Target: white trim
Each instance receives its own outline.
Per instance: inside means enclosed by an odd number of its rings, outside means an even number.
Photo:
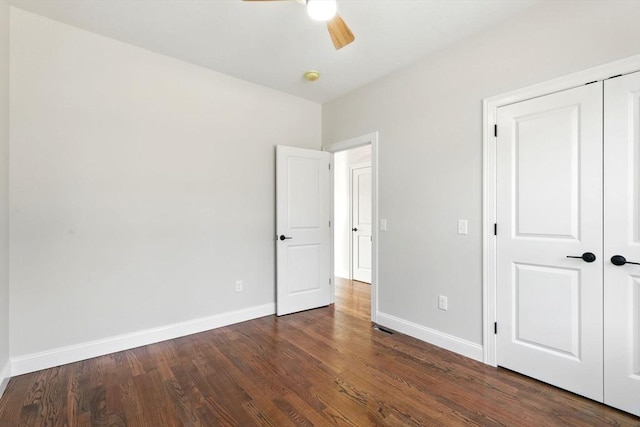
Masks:
[[[17,357],[11,359],[11,375],[18,375],[62,365],[159,342],[189,335],[258,318],[275,314],[275,303],[267,304],[173,324],[165,326],[88,342]]]
[[[483,359],[483,347],[480,345],[439,331],[383,313],[378,313],[378,324],[385,327],[413,337],[434,345],[481,362]]]
[[[343,151],[368,145],[369,144],[373,144],[374,140],[377,142],[378,138],[378,132],[375,132],[368,134],[334,143],[322,146],[322,151],[325,151],[333,153]]]
[[[330,242],[330,275],[331,279],[330,302],[332,306],[335,302],[335,285],[336,283],[335,266],[335,223],[335,164],[333,152],[330,159],[331,170],[330,179],[330,221],[331,225]],[[347,276],[339,276],[342,277],[348,277],[350,280],[350,272],[347,272]]]
[[[2,397],[5,391],[7,386],[10,379],[11,369],[10,361],[8,360],[5,364],[0,371],[0,398]]]
[[[640,55],[635,55],[627,58],[575,73],[549,81],[488,98],[483,100],[483,249],[483,343],[484,347],[483,360],[486,364],[497,366],[497,358],[496,339],[493,326],[496,319],[496,240],[492,230],[496,221],[496,139],[494,135],[494,125],[497,121],[497,109],[506,105],[580,86],[590,82],[606,79],[616,75],[626,74],[640,70]],[[498,233],[500,228],[498,224]]]
[[[484,99],[484,103],[494,105],[496,108],[529,99],[561,91],[583,85],[590,82],[607,79],[614,76],[626,74],[640,70],[640,55],[633,55],[633,56],[574,73],[551,80]]]
[[[378,248],[379,227],[378,202],[378,161],[379,141],[378,132],[374,132],[369,134],[323,146],[322,150],[333,153],[363,146],[370,144],[371,148],[372,186],[372,236],[373,240],[372,245],[372,270],[371,293],[371,321],[376,323],[378,315]],[[333,234],[332,233],[332,240],[331,268],[334,273]],[[333,217],[333,200],[332,203],[332,224],[336,224]],[[332,303],[335,293],[335,288],[332,294]]]

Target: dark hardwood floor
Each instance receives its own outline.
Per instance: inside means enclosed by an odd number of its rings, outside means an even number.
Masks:
[[[373,425],[406,426],[470,425],[541,426],[569,425],[578,426],[640,426],[640,419],[503,369],[496,369],[397,333],[391,335],[372,329],[369,319],[369,285],[355,282],[339,281],[335,306],[300,313],[278,318],[271,316],[177,339],[12,378],[0,403],[0,426],[250,426],[254,425],[277,426],[364,426]]]

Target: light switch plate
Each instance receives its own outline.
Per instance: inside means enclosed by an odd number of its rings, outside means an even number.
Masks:
[[[383,231],[387,231],[387,220],[385,219],[380,219],[380,230]]]
[[[457,230],[458,234],[463,235],[467,235],[468,233],[468,221],[466,220],[458,220],[457,226]]]

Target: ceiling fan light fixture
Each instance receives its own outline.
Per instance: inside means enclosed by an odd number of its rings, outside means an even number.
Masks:
[[[336,15],[337,11],[337,5],[336,0],[307,0],[307,12],[309,16],[313,19],[317,21],[326,21],[332,18]]]

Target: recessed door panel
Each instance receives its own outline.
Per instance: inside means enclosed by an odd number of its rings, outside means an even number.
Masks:
[[[290,229],[319,228],[319,188],[319,175],[320,159],[291,156],[287,159],[288,165],[288,196],[290,200],[297,200],[288,206],[288,225]]]
[[[515,207],[514,211],[517,236],[536,237],[549,237],[579,239],[578,230],[579,190],[579,165],[580,107],[578,103],[561,108],[515,117],[513,124],[515,132],[513,140],[513,153],[515,157]]]
[[[290,296],[304,292],[314,291],[320,288],[319,277],[320,253],[321,247],[315,244],[307,245],[301,245],[289,244],[287,247],[287,254],[290,265],[288,281],[289,286],[287,292]]]
[[[370,236],[358,236],[357,241],[358,248],[357,267],[358,269],[362,269],[371,270],[371,240]]]
[[[636,381],[640,381],[640,276],[630,277],[628,289],[629,295],[630,307],[628,319],[628,323],[625,329],[630,330],[630,344],[628,350],[628,355],[629,359],[627,360],[629,376]]]
[[[580,285],[579,271],[571,269],[563,269],[544,266],[516,265],[514,267],[513,293],[514,297],[514,342],[527,346],[534,350],[541,351],[554,354],[558,356],[579,359],[580,339]]]
[[[370,167],[365,169],[364,173],[360,173],[356,175],[358,188],[357,197],[357,207],[358,225],[367,225],[371,226],[372,218],[371,195],[372,188],[371,183],[371,172]]]

